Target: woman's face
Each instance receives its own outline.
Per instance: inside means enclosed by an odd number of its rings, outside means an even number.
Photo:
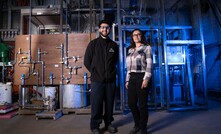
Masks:
[[[140,43],[141,41],[141,37],[142,35],[140,31],[137,30],[133,32],[132,35],[133,41],[136,43]]]

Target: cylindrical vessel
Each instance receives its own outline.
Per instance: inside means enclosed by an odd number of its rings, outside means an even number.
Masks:
[[[45,98],[48,98],[50,95],[50,100],[54,100],[56,96],[56,87],[45,87]],[[44,104],[47,105],[49,104],[49,100],[47,100],[47,102],[46,100]]]
[[[8,103],[9,104],[13,103],[12,102],[12,87],[11,82],[7,82],[6,84],[0,83],[0,105],[3,105]]]
[[[22,85],[21,84],[19,91],[19,105],[24,107],[26,103],[27,105],[30,99],[29,94],[29,89],[26,87]]]
[[[86,91],[84,91],[84,89],[83,85],[79,85],[69,84],[68,85],[64,85],[62,89],[63,89],[63,108],[81,108],[86,106],[87,105],[87,101],[85,100],[87,100]]]

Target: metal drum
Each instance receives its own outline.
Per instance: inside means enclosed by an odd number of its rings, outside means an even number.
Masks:
[[[12,102],[12,87],[11,82],[7,82],[6,84],[0,83],[0,105],[5,105],[3,104],[7,103],[11,104]]]
[[[87,95],[85,90],[84,92],[84,86],[82,85],[77,85],[70,84],[66,85],[63,85],[63,107],[66,108],[81,108],[86,106],[87,104],[86,99],[87,101],[86,97],[87,99],[86,95]]]

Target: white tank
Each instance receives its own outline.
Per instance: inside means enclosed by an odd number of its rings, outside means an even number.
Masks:
[[[45,87],[45,98],[48,98],[49,95],[51,100],[55,99],[56,95],[56,87]],[[43,104],[48,105],[49,101],[45,101],[45,103]]]
[[[3,105],[7,103],[10,104],[12,103],[12,83],[10,82],[5,83],[7,84],[0,83],[0,105]]]

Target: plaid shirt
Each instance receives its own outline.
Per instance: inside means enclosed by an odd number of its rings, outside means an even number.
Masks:
[[[128,50],[128,54],[126,58],[127,70],[126,81],[129,81],[130,75],[130,73],[134,72],[137,73],[145,73],[143,80],[149,80],[152,74],[151,75],[152,61],[152,51],[151,46],[149,46],[141,45],[139,48],[135,49],[136,48],[131,48]]]

